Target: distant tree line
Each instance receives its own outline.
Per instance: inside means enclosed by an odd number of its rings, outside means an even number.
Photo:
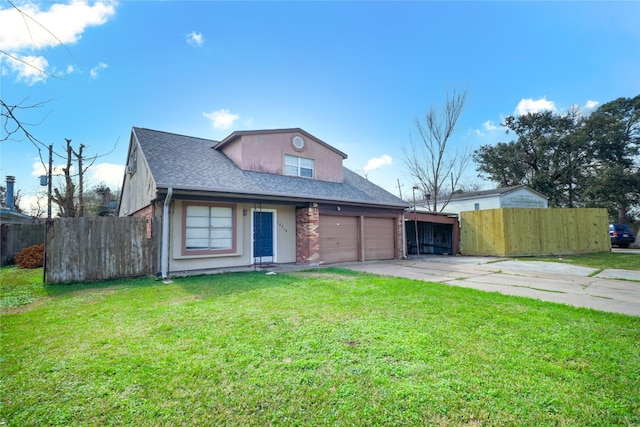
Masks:
[[[506,132],[515,134],[516,139],[508,142],[500,142],[495,145],[485,145],[474,151],[473,156],[480,177],[491,180],[501,187],[524,184],[549,197],[549,207],[600,207],[608,209],[611,219],[620,223],[626,223],[638,214],[640,206],[640,95],[633,98],[620,98],[601,106],[587,117],[575,108],[563,114],[548,111],[517,116],[507,116],[502,125],[506,128]]]

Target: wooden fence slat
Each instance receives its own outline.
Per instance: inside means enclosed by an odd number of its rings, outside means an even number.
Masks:
[[[149,275],[154,274],[156,265],[153,233],[151,238],[147,237],[147,219],[138,217],[111,217],[85,218],[62,218],[46,221],[46,242],[47,260],[46,271],[47,281],[52,283],[77,282]]]
[[[11,261],[21,250],[29,246],[43,244],[45,237],[45,227],[44,222],[39,222],[35,223],[15,224],[2,224],[0,228],[1,240],[0,249],[1,261],[1,265],[5,265]]]
[[[515,208],[461,212],[460,216],[461,234],[461,252],[466,255],[501,256],[527,256],[571,254],[610,251],[607,213],[605,209],[586,208],[574,209],[565,208],[537,209]]]

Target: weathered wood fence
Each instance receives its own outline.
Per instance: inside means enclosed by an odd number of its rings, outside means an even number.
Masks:
[[[46,224],[46,254],[45,271],[46,281],[51,283],[70,282],[77,282],[149,275],[155,273],[155,249],[154,240],[149,236],[147,219],[138,217],[108,217],[86,218],[63,218],[48,220]]]
[[[461,253],[465,255],[498,256],[532,256],[588,253],[610,251],[607,213],[606,209],[583,208],[577,209],[560,208],[545,209],[508,208],[460,212],[461,234]]]
[[[38,223],[15,224],[1,224],[1,244],[0,248],[1,260],[1,265],[5,265],[11,262],[17,253],[29,246],[43,244],[45,237],[45,227],[44,222],[36,222]]]

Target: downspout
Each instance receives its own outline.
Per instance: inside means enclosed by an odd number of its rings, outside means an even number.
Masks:
[[[173,190],[172,187],[169,187],[164,201],[163,211],[162,228],[162,236],[161,259],[161,271],[162,277],[165,281],[168,276],[169,252],[169,207],[171,202]]]

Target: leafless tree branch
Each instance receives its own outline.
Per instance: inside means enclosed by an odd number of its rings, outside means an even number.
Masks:
[[[411,136],[409,147],[402,148],[409,173],[414,180],[414,185],[418,186],[429,201],[428,209],[434,211],[443,210],[448,203],[472,157],[468,149],[464,148],[452,148],[449,143],[466,102],[467,91],[460,93],[454,90],[451,94],[447,94],[446,101],[440,111],[432,107],[426,114],[423,120],[415,119],[418,143]]]

